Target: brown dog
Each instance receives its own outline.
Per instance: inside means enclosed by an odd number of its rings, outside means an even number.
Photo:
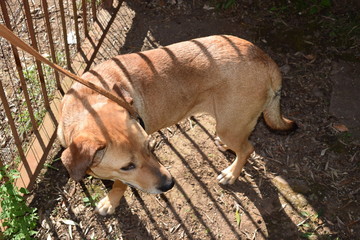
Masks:
[[[62,155],[62,160],[71,177],[76,180],[82,179],[86,173],[102,179],[110,179],[115,181],[113,188],[105,198],[100,201],[97,210],[102,215],[113,213],[128,185],[150,193],[161,193],[173,188],[174,182],[169,172],[152,156],[148,142],[148,135],[158,130],[176,123],[188,116],[200,112],[207,112],[217,120],[216,131],[223,145],[237,153],[235,161],[219,175],[218,179],[221,184],[232,184],[238,177],[247,159],[254,149],[248,140],[249,136],[257,122],[258,118],[262,112],[267,125],[276,130],[289,130],[296,126],[293,122],[282,117],[280,113],[280,103],[281,77],[277,65],[263,52],[251,43],[233,36],[212,36],[179,43],[153,50],[137,53],[118,56],[99,65],[82,77],[104,88],[124,97],[137,110],[143,121],[145,129],[134,119],[130,117],[126,110],[110,100],[76,82],[65,96],[62,103],[62,112],[57,135],[66,149]]]

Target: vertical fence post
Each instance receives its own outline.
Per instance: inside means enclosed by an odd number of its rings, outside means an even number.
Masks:
[[[97,20],[96,5],[96,0],[91,0],[91,4],[92,10],[93,20],[96,21]]]
[[[77,50],[80,50],[81,46],[80,48],[80,39],[78,23],[78,16],[77,11],[76,0],[72,0],[73,9],[73,13],[74,21],[75,30],[77,45]]]
[[[16,128],[14,120],[12,116],[8,101],[7,100],[3,86],[1,80],[0,83],[0,98],[2,102],[10,127],[12,134],[13,135],[16,147],[17,147],[20,158],[24,165],[26,171],[29,177],[32,176],[32,172],[28,163],[25,156],[20,139],[17,131]]]
[[[56,54],[53,39],[51,26],[49,13],[48,8],[47,0],[42,0],[43,9],[45,18],[47,32],[48,38],[52,60],[55,64],[57,63]],[[63,94],[64,92],[61,87],[59,73],[56,71],[54,71],[57,87],[58,90]]]
[[[71,71],[72,71],[70,55],[69,47],[67,39],[67,35],[66,24],[64,8],[63,0],[59,0],[60,13],[61,17],[62,27],[63,32],[64,44],[65,51],[67,63],[67,68]]]
[[[30,120],[31,121],[33,130],[36,131],[38,127],[38,125],[36,121],[34,116],[34,112],[32,107],[28,91],[25,79],[23,72],[23,70],[20,59],[19,54],[16,47],[12,45],[11,46],[16,66],[17,71],[19,76],[21,87],[22,90],[24,95],[25,100],[29,114]],[[6,27],[10,29],[11,29],[10,18],[9,19],[7,8],[5,4],[5,1],[0,1],[1,8],[3,15]]]
[[[24,7],[25,11],[28,28],[33,48],[38,51],[38,47],[36,38],[35,34],[35,30],[33,24],[29,5],[28,0],[23,0]],[[46,109],[49,110],[50,106],[48,97],[46,87],[43,70],[42,66],[40,61],[36,60],[36,64],[40,82],[43,96],[44,98],[44,104]]]
[[[86,38],[88,35],[87,19],[87,8],[86,4],[87,2],[86,0],[82,0],[82,4],[83,16],[83,23],[84,31]]]

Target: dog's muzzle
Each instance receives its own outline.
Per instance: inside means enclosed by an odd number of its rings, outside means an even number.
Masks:
[[[174,179],[172,177],[169,179],[165,179],[167,180],[163,182],[166,182],[159,187],[156,188],[162,192],[165,192],[173,188],[173,187],[175,183]]]

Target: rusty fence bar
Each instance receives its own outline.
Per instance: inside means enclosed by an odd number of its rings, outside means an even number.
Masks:
[[[74,22],[75,32],[76,38],[77,50],[80,50],[80,38],[78,22],[77,8],[76,4],[76,0],[72,0],[73,10]]]
[[[72,71],[71,62],[70,51],[67,39],[67,32],[66,21],[65,17],[64,4],[63,0],[59,0],[59,4],[61,19],[63,34],[63,38],[65,51],[67,66],[68,70]]]
[[[57,62],[54,44],[51,26],[49,13],[47,0],[42,0],[42,5],[44,13],[46,25],[46,29],[48,37],[50,48],[52,63],[53,62],[57,64]],[[56,71],[54,71],[57,88],[62,94],[63,92],[60,82],[60,77],[58,72]]]
[[[38,50],[38,46],[35,34],[35,32],[32,20],[30,8],[29,3],[27,0],[23,0],[24,7],[25,11],[28,28],[32,44],[32,47],[36,50]],[[40,61],[36,60],[35,60],[40,81],[42,92],[44,99],[44,101],[45,107],[48,111],[50,107],[48,95],[47,93],[45,81],[43,69]]]
[[[95,22],[97,20],[96,5],[96,0],[91,0],[92,17]]]
[[[0,83],[0,98],[2,102],[4,109],[5,112],[8,119],[8,122],[10,126],[11,130],[15,143],[16,146],[18,150],[19,156],[25,167],[27,174],[31,175],[31,171],[28,163],[26,160],[25,154],[23,149],[22,146],[19,135],[16,128],[15,122],[12,116],[10,108],[4,89],[1,80]]]
[[[82,4],[83,18],[83,23],[84,33],[87,38],[88,35],[87,19],[87,3],[86,5],[87,1],[86,0],[82,0]]]

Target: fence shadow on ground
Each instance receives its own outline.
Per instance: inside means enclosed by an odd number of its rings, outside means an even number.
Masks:
[[[254,186],[252,186],[250,182],[238,179],[234,184],[230,185],[219,185],[228,191],[227,193],[233,197],[241,207],[242,209],[246,209],[246,207],[236,193],[242,193],[253,203],[260,213],[265,223],[267,233],[259,231],[262,238],[269,239],[276,239],[279,237],[279,233],[276,228],[276,225],[272,224],[270,219],[268,219],[269,215],[264,206],[268,204],[266,204],[267,199],[264,199],[259,196],[265,196],[269,194],[277,194],[277,190],[275,186],[270,186],[271,190],[269,192],[269,186],[267,186],[266,192],[261,190],[264,185],[258,185],[260,194],[254,191]],[[282,205],[279,200],[279,199],[275,197],[275,201],[272,202],[272,207],[279,210],[276,214],[278,215],[279,219],[283,219],[282,225],[286,225],[290,232],[298,232],[296,225],[292,221],[282,209]],[[198,147],[197,143],[182,129],[180,129],[181,132],[185,137],[195,148],[203,157],[203,160],[208,162],[215,172],[219,172],[219,170],[212,164],[210,159],[206,157],[202,150]],[[243,169],[247,172],[253,173],[257,177],[253,180],[257,183],[262,180],[259,178],[263,178],[264,182],[267,180],[255,172],[259,171],[252,167],[250,163],[247,163]],[[192,119],[213,141],[214,138],[204,126],[193,116]],[[244,213],[254,226],[260,226],[259,222],[246,212]],[[222,167],[226,168],[227,166]]]

